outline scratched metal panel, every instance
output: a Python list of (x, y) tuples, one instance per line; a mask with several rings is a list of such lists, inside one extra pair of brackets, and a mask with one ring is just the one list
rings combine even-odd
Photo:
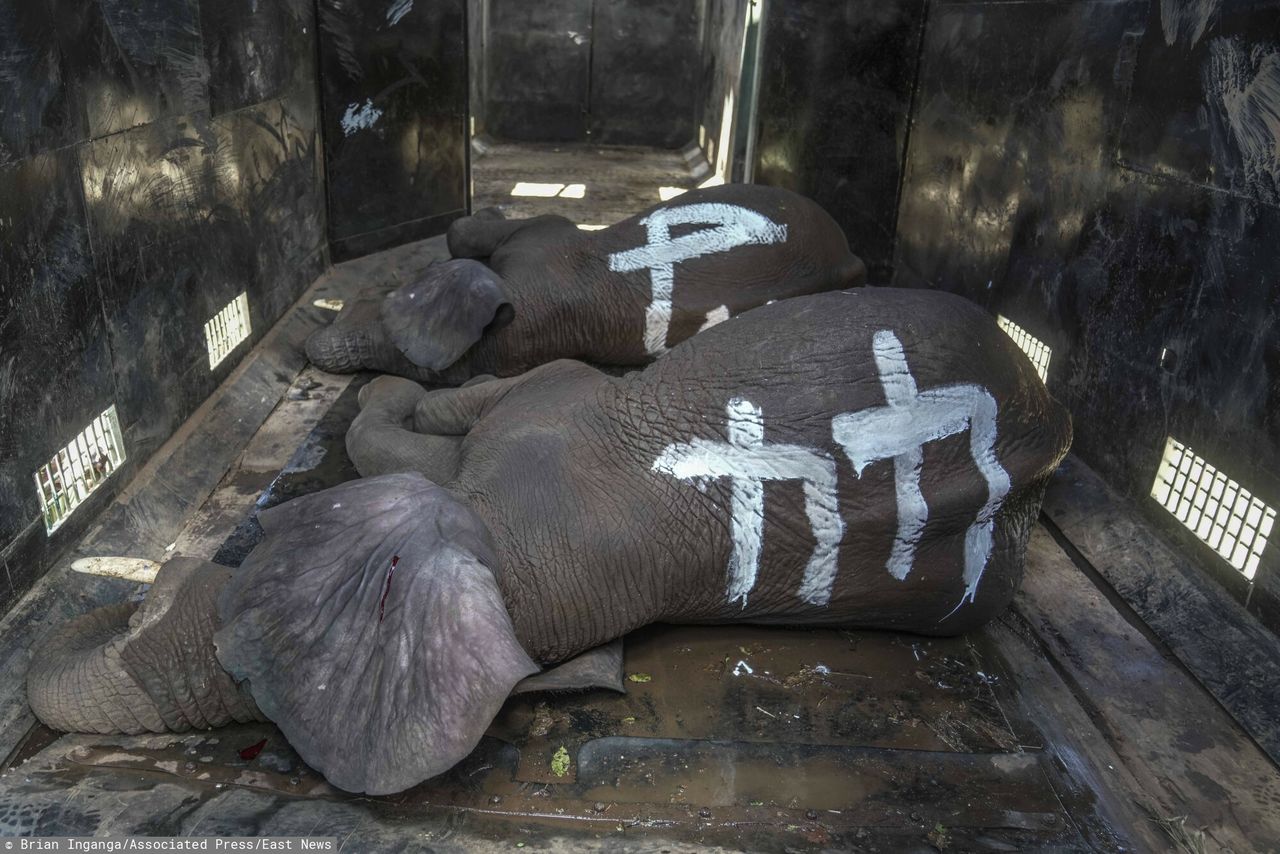
[(209, 73), (201, 41), (198, 0), (55, 0), (52, 5), (64, 51), (65, 73), (85, 107), (90, 139), (146, 124), (159, 119), (207, 109)]
[[(1073, 411), (1076, 452), (1131, 498), (1242, 600), (1250, 595), (1243, 578), (1179, 527), (1147, 497), (1167, 434), (1174, 434), (1275, 506), (1280, 459), (1280, 283), (1273, 274), (1280, 230), (1266, 174), (1241, 186), (1247, 145), (1232, 126), (1223, 89), (1207, 86), (1215, 38), (1247, 47), (1254, 74), (1234, 78), (1242, 87), (1252, 80), (1250, 109), (1266, 108), (1266, 69), (1280, 70), (1280, 16), (1275, 3), (1245, 3), (1207, 14), (1199, 36), (1202, 4), (1034, 3), (941, 5), (931, 10), (922, 59), (899, 222), (896, 282), (956, 291), (1011, 319), (1052, 347), (1048, 388)], [(1270, 549), (1250, 605), (1276, 626), (1276, 550)]]
[(1280, 3), (1275, 0), (1186, 0), (1151, 4), (1147, 29), (1151, 36), (1142, 42), (1120, 153), (1124, 162), (1133, 168), (1215, 188), (1280, 207), (1280, 155), (1276, 148), (1280, 110)]
[(328, 180), (329, 232), (339, 257), (365, 252), (442, 232), (450, 217), (462, 214), (467, 207), (467, 95), (465, 0), (429, 2), (402, 0), (374, 5), (324, 0), (319, 4), (321, 88), (324, 109), (323, 138)]
[[(272, 3), (181, 0), (0, 0), (0, 309), (0, 609), (24, 592), (58, 554), (82, 532), (109, 497), (236, 364), (233, 357), (212, 374), (208, 368), (202, 324), (241, 291), (249, 291), (254, 337), (264, 333), (325, 263), (321, 168), (317, 143), (313, 11), (305, 0)], [(32, 472), (114, 400), (126, 429), (127, 464), (48, 541), (32, 493)]]
[(250, 106), (216, 120), (223, 132), (219, 160), (228, 163), (235, 178), (227, 204), (231, 219), (244, 224), (244, 232), (254, 238), (240, 250), (252, 258), (252, 277), (247, 284), (255, 341), (275, 323), (327, 265), (323, 171), (315, 94), (306, 90), (302, 94)]
[[(26, 527), (36, 524), (35, 536), (45, 537), (32, 474), (110, 404), (112, 381), (99, 292), (94, 280), (89, 235), (79, 188), (79, 170), (73, 148), (39, 155), (0, 170), (0, 480), (0, 548), (6, 545)], [(10, 588), (9, 580), (0, 576), (0, 604), (22, 591)], [(25, 577), (31, 569), (17, 560), (12, 571)]]
[(219, 133), (211, 123), (177, 119), (162, 120), (86, 144), (84, 152), (84, 182), (100, 282), (105, 296), (109, 333), (116, 361), (115, 372), (120, 419), (131, 453), (148, 456), (216, 386), (217, 378), (209, 370), (202, 325), (245, 288), (252, 275), (251, 256), (243, 250), (255, 241), (242, 219), (231, 215), (225, 204), (235, 175), (218, 160)]
[(595, 4), (589, 102), (589, 134), (593, 143), (678, 148), (695, 140), (695, 103), (698, 92), (699, 44), (698, 4), (693, 0), (648, 0), (644, 3), (600, 2)]
[[(1065, 273), (1069, 288), (1057, 305), (1059, 322), (1081, 332), (1063, 357), (1058, 395), (1074, 411), (1077, 452), (1115, 486), (1137, 499), (1147, 514), (1243, 601), (1250, 595), (1244, 578), (1183, 528), (1148, 496), (1167, 436), (1177, 437), (1273, 507), (1280, 503), (1280, 279), (1274, 274), (1276, 247), (1280, 247), (1280, 209), (1169, 179), (1128, 173), (1118, 176), (1105, 202), (1086, 223), (1085, 234)], [(1280, 591), (1280, 551), (1273, 547), (1264, 552), (1251, 605), (1273, 628), (1280, 627), (1276, 598)]]
[(0, 166), (30, 155), (63, 146), (83, 138), (86, 129), (83, 110), (68, 81), (53, 11), (48, 4), (27, 2), (23, 0), (0, 0), (0, 80), (7, 83), (0, 87)]
[[(1061, 287), (1062, 261), (1072, 252), (1084, 222), (1107, 189), (1126, 93), (1127, 58), (1134, 48), (1128, 33), (1140, 27), (1147, 3), (1138, 0), (1122, 3), (1061, 4), (1049, 2), (1010, 5), (970, 4), (937, 7), (931, 14), (922, 58), (898, 228), (897, 283), (938, 287), (962, 294), (995, 310), (1010, 300), (1018, 304), (1012, 319), (1058, 349), (1066, 331), (1045, 315)], [(1020, 50), (1003, 49), (1033, 31), (1037, 38)]]
[(487, 0), (489, 23), (483, 58), (485, 78), (485, 116), (488, 130), (500, 138), (531, 141), (582, 141), (586, 139), (593, 0), (546, 0), (534, 4), (523, 0)]
[(321, 230), (313, 116), (309, 105), (277, 101), (211, 120), (204, 118), (163, 120), (85, 145), (84, 181), (99, 278), (105, 296), (121, 419), (132, 453), (143, 457), (165, 440), (225, 376), (238, 360), (231, 358), (210, 371), (203, 325), (242, 291), (250, 291), (255, 338), (265, 332), (305, 284), (299, 274), (320, 248)]
[(765, 3), (754, 171), (755, 182), (792, 189), (818, 201), (846, 231), (852, 250), (867, 263), (872, 282), (885, 283), (890, 276), (894, 226), (903, 150), (925, 4), (923, 0), (886, 3), (879, 0), (847, 0), (841, 3), (805, 1)]
[(209, 101), (213, 115), (268, 101), (291, 92), (314, 92), (317, 85), (315, 42), (315, 9), (309, 0), (204, 0), (200, 4), (200, 20), (204, 54), (209, 70)]

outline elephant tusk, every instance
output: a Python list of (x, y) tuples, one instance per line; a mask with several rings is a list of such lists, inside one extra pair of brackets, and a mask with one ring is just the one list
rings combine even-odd
[(75, 560), (71, 566), (72, 570), (80, 573), (121, 579), (149, 584), (153, 583), (160, 566), (158, 562), (142, 558), (118, 556), (96, 556)]

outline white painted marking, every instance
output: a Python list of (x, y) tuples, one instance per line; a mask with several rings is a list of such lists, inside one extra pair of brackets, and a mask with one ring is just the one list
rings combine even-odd
[(94, 556), (75, 560), (71, 566), (72, 570), (81, 573), (121, 579), (150, 584), (154, 582), (160, 564), (151, 560), (140, 558), (113, 556)]
[(399, 23), (401, 19), (413, 9), (414, 0), (393, 0), (386, 14), (386, 18), (389, 26), (394, 26)]
[(705, 321), (698, 331), (700, 332), (705, 331), (729, 319), (730, 315), (727, 306), (722, 305), (707, 313)]
[(692, 483), (704, 490), (711, 479), (731, 478), (731, 512), (733, 547), (729, 562), (728, 601), (740, 601), (744, 608), (756, 582), (763, 537), (765, 480), (802, 480), (806, 511), (816, 542), (796, 596), (806, 602), (820, 606), (828, 604), (837, 566), (838, 547), (845, 528), (838, 511), (835, 462), (827, 453), (796, 445), (764, 443), (762, 410), (746, 399), (734, 398), (727, 405), (727, 443), (700, 439), (669, 445), (653, 464), (652, 469)]
[[(651, 301), (646, 311), (645, 347), (648, 353), (656, 355), (666, 350), (666, 340), (671, 319), (675, 264), (745, 245), (765, 245), (783, 242), (787, 237), (787, 227), (773, 222), (759, 213), (737, 206), (720, 203), (702, 203), (660, 208), (641, 221), (647, 228), (647, 245), (609, 255), (609, 269), (618, 273), (649, 269), (651, 282)], [(716, 227), (702, 229), (673, 238), (669, 232), (674, 225), (712, 224)]]
[(383, 111), (373, 106), (371, 99), (367, 99), (363, 106), (356, 103), (349, 104), (341, 120), (344, 136), (350, 136), (359, 130), (371, 128), (383, 116)]
[(988, 498), (966, 533), (964, 574), (965, 591), (957, 608), (966, 601), (972, 603), (991, 552), (995, 514), (1011, 486), (1009, 477), (995, 456), (997, 403), (988, 391), (976, 385), (952, 385), (919, 392), (909, 369), (902, 344), (891, 331), (879, 331), (873, 338), (873, 352), (888, 405), (837, 416), (832, 423), (833, 439), (843, 447), (859, 478), (867, 465), (880, 460), (893, 460), (898, 514), (898, 528), (886, 569), (899, 581), (908, 576), (929, 512), (919, 485), (925, 444), (969, 429), (970, 452), (988, 487)]

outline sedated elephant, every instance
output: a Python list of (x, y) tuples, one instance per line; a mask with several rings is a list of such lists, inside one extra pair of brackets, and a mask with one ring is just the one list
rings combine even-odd
[(783, 189), (749, 185), (727, 185), (687, 193), (605, 229), (586, 233), (559, 215), (507, 221), (493, 209), (456, 221), (448, 230), (448, 247), (455, 260), (430, 265), (417, 280), (396, 290), (372, 287), (343, 309), (332, 325), (313, 334), (306, 345), (307, 356), (321, 369), (341, 373), (369, 369), (418, 380), (456, 384), (480, 373), (508, 377), (560, 358), (582, 359), (605, 366), (639, 366), (704, 328), (772, 300), (850, 287), (865, 283), (865, 265), (851, 253), (841, 228), (815, 202)]
[(82, 618), (36, 657), (28, 692), (37, 715), (57, 729), (199, 725), (263, 714), (275, 722), (301, 756), (341, 789), (377, 794), (399, 791), (451, 767), (473, 748), (509, 693), (527, 677), (651, 622), (824, 624), (950, 634), (976, 627), (1006, 607), (1021, 578), (1025, 547), (1048, 477), (1068, 449), (1071, 424), (1024, 356), (983, 310), (955, 296), (930, 291), (853, 289), (763, 306), (684, 342), (645, 370), (617, 379), (577, 362), (557, 361), (521, 376), (428, 392), (408, 380), (382, 377), (362, 390), (362, 410), (348, 435), (348, 448), (364, 477), (260, 513), (265, 538), (237, 571), (170, 563), (130, 624), (127, 608)]

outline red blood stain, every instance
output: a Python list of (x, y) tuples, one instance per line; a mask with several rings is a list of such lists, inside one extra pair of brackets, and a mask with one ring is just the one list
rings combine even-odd
[(384, 588), (379, 607), (379, 623), (383, 622), (386, 600), (389, 593), (393, 575), (399, 560), (398, 556), (393, 556), (386, 576)]
[(254, 744), (244, 748), (239, 751), (240, 758), (249, 761), (255, 759), (261, 752), (267, 743), (267, 739), (265, 738)]

